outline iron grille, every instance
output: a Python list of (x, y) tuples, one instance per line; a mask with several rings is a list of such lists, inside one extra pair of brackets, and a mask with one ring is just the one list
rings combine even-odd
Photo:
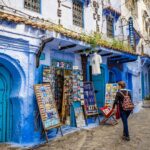
[(109, 37), (113, 37), (114, 36), (113, 31), (113, 18), (109, 17), (107, 17), (107, 36)]
[(77, 1), (73, 1), (73, 24), (80, 27), (83, 27), (83, 7), (81, 2)]
[(40, 13), (40, 0), (24, 0), (24, 8), (28, 9), (32, 11)]

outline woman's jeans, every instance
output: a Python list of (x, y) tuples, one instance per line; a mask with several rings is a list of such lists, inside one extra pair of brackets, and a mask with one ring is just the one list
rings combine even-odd
[(123, 135), (127, 137), (129, 137), (128, 124), (128, 118), (131, 112), (132, 111), (125, 111), (121, 110), (120, 113), (123, 124), (123, 129), (124, 127), (123, 131)]

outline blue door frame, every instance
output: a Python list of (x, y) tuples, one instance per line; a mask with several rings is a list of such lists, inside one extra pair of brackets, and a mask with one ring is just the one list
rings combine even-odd
[(9, 99), (10, 95), (11, 83), (11, 77), (8, 71), (2, 66), (0, 66), (0, 142), (7, 142), (11, 140), (12, 121), (12, 109), (11, 105), (12, 106)]

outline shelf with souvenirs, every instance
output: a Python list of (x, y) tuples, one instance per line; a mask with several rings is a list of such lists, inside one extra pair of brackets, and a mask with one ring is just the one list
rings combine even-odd
[[(71, 63), (66, 62), (64, 63), (61, 61), (56, 61), (56, 60), (52, 62), (52, 65), (54, 66), (44, 68), (43, 73), (43, 82), (45, 83), (50, 82), (50, 83), (52, 86), (53, 91), (59, 115), (62, 123), (70, 126), (73, 119), (76, 124), (77, 127), (81, 127), (85, 125), (85, 120), (83, 112), (84, 98), (83, 79), (83, 74), (81, 70), (72, 70), (71, 67), (72, 69)], [(79, 103), (74, 103), (74, 102), (78, 102)], [(74, 115), (74, 117), (73, 118), (73, 113)]]
[(75, 116), (76, 127), (81, 127), (85, 126), (85, 119), (83, 106), (84, 104), (84, 96), (83, 81), (83, 72), (81, 70), (75, 69), (72, 72), (73, 83), (72, 92), (72, 104)]
[(84, 96), (83, 81), (83, 72), (80, 70), (73, 70), (72, 72), (73, 84), (73, 88), (72, 86), (73, 90), (72, 99), (74, 101), (81, 101), (83, 105), (84, 101)]
[(64, 79), (63, 92), (62, 105), (62, 109), (61, 118), (63, 123), (69, 125), (70, 125), (70, 107), (71, 103), (72, 99), (71, 101), (72, 87), (71, 89), (72, 85), (72, 78), (71, 74), (72, 74), (71, 70), (64, 70)]
[(55, 88), (54, 96), (55, 94), (55, 99), (59, 114), (61, 117), (62, 108), (62, 104), (63, 92), (64, 78), (64, 70), (63, 69), (55, 68), (55, 86), (54, 90)]

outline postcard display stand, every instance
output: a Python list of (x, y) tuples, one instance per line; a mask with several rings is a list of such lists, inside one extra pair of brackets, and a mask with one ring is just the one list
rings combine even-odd
[(85, 126), (85, 119), (83, 109), (84, 101), (84, 97), (83, 82), (83, 75), (82, 71), (78, 70), (74, 70), (72, 71), (73, 83), (73, 87), (72, 91), (73, 89), (72, 100), (73, 100), (72, 104), (74, 111), (75, 115), (76, 127), (81, 127)]
[(55, 68), (51, 67), (46, 67), (46, 65), (43, 69), (43, 83), (50, 83), (51, 85), (52, 91), (53, 89), (53, 93), (54, 95), (55, 87)]
[(84, 82), (84, 99), (85, 103), (84, 107), (86, 116), (86, 124), (87, 122), (87, 118), (93, 116), (95, 116), (95, 119), (98, 118), (100, 124), (99, 114), (96, 102), (96, 97), (94, 92), (94, 88), (92, 82)]
[(48, 138), (47, 134), (48, 130), (52, 129), (53, 128), (60, 128), (61, 134), (62, 134), (61, 128), (61, 124), (57, 109), (54, 97), (53, 96), (52, 88), (51, 87), (49, 83), (44, 83), (46, 84), (38, 84), (34, 85), (34, 89), (36, 96), (37, 101), (40, 113), (40, 114), (42, 121), (43, 127), (46, 137), (47, 142), (48, 142)]
[(112, 83), (114, 84), (106, 84), (106, 88), (105, 99), (105, 105), (111, 107), (112, 107), (113, 103), (115, 99), (116, 93), (118, 89), (117, 88), (117, 83)]

